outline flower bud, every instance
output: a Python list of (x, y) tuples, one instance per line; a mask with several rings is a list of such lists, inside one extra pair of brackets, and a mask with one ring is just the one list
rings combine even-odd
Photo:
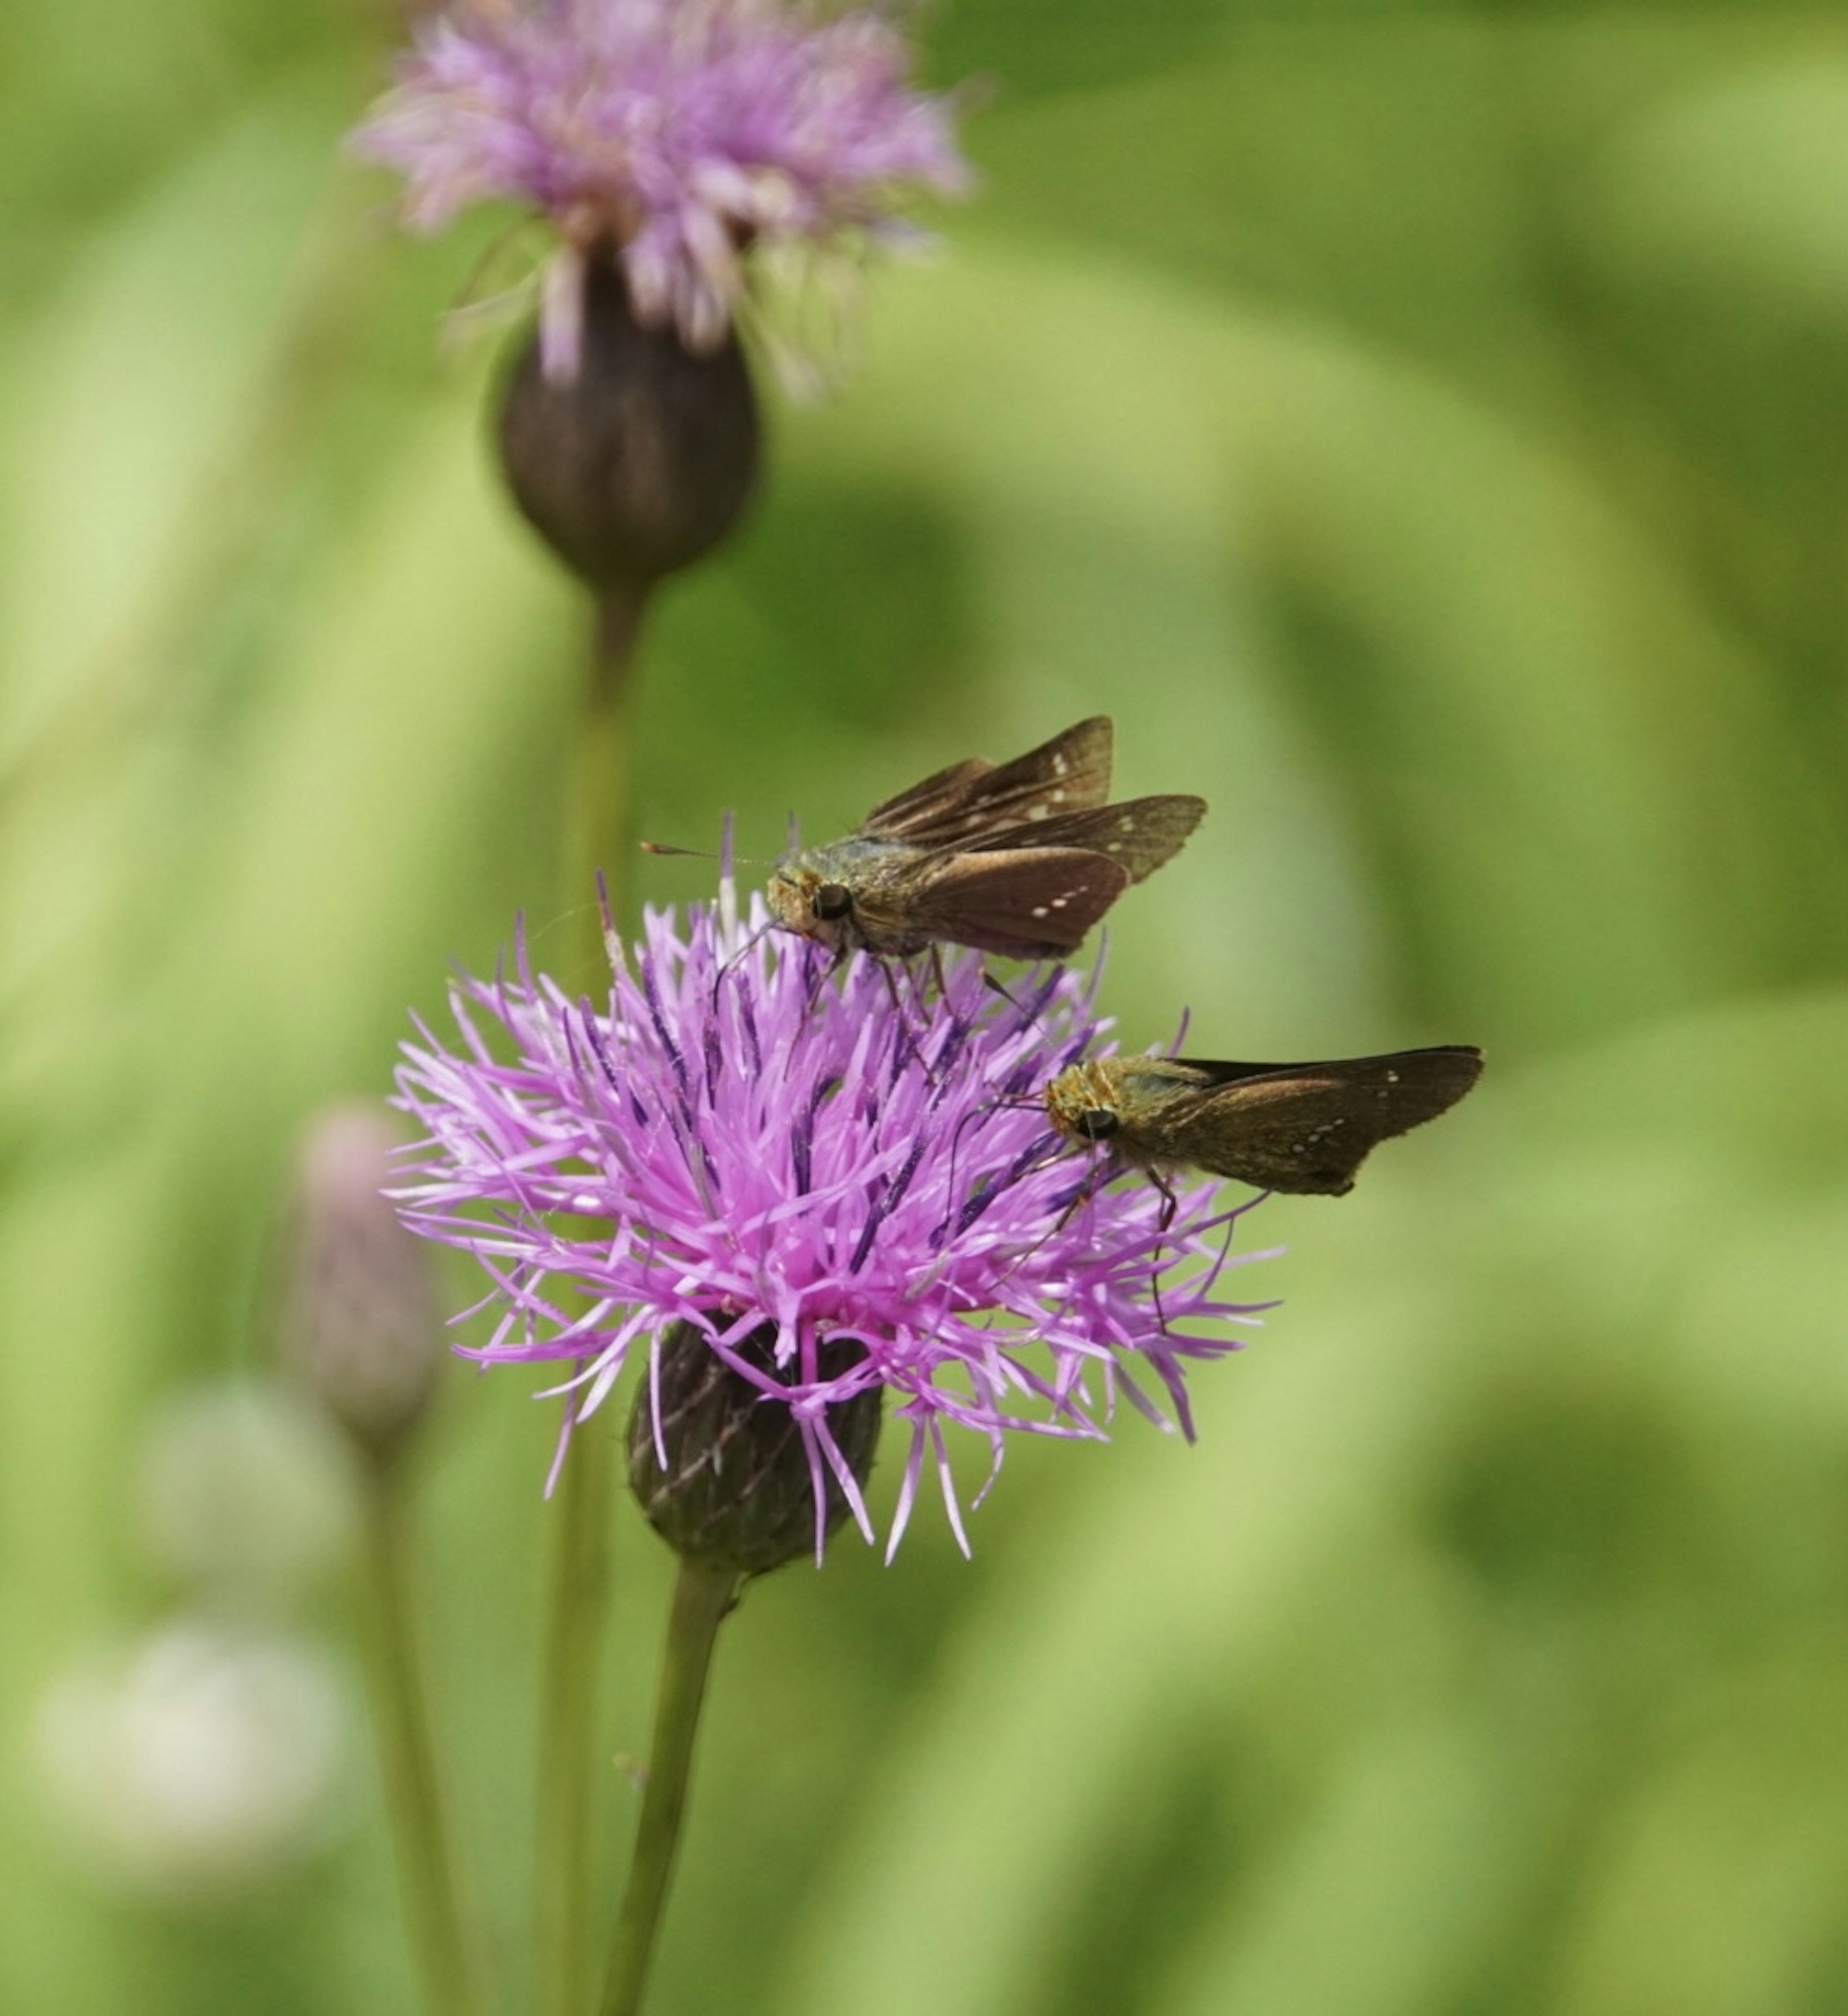
[(582, 275), (582, 334), (575, 373), (548, 372), (539, 330), (515, 360), (499, 416), (499, 448), (505, 474), (520, 509), (566, 567), (593, 590), (645, 588), (704, 556), (732, 531), (754, 490), (759, 457), (759, 419), (753, 387), (738, 343), (729, 330), (711, 355), (693, 355), (672, 326), (645, 328), (636, 320), (621, 266), (607, 247), (588, 254)]
[(286, 1354), (311, 1391), (357, 1443), (377, 1457), (393, 1454), (420, 1420), (428, 1405), (440, 1357), (438, 1316), (425, 1245), (402, 1225), (384, 1190), (394, 1178), (391, 1154), (400, 1138), (382, 1111), (355, 1102), (327, 1108), (310, 1129), (301, 1155), (298, 1219), (285, 1331)]
[[(683, 1557), (746, 1575), (765, 1573), (817, 1547), (814, 1465), (796, 1418), (787, 1406), (743, 1377), (722, 1359), (697, 1326), (683, 1320), (671, 1326), (661, 1341), (657, 1402), (648, 1382), (639, 1391), (628, 1430), (631, 1487), (656, 1532)], [(826, 1409), (825, 1428), (856, 1480), (863, 1485), (870, 1473), (881, 1427), (882, 1388), (877, 1384)], [(820, 1458), (826, 1500), (821, 1537), (832, 1535), (848, 1514), (848, 1499), (832, 1468)], [(775, 1326), (765, 1324), (751, 1334), (737, 1354), (774, 1377)], [(850, 1369), (863, 1348), (852, 1339), (823, 1343), (820, 1373), (837, 1378)]]

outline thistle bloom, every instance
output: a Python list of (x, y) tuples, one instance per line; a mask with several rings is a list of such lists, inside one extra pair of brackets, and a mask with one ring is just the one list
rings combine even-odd
[(759, 898), (741, 934), (728, 881), (719, 909), (650, 913), (632, 957), (611, 939), (616, 971), (607, 1001), (572, 1000), (517, 954), (514, 974), (452, 988), (458, 1041), (420, 1031), (398, 1074), (400, 1101), (429, 1136), (398, 1197), (413, 1229), (473, 1253), (492, 1277), (493, 1334), (465, 1354), (488, 1363), (557, 1362), (567, 1370), (564, 1434), (603, 1402), (631, 1355), (646, 1358), (636, 1435), (653, 1438), (665, 1472), (663, 1358), (692, 1341), (799, 1436), (818, 1555), (830, 1497), (874, 1538), (860, 1485), (871, 1448), (844, 1455), (840, 1425), (867, 1395), (909, 1426), (909, 1446), (888, 1550), (897, 1546), (927, 1463), (935, 1470), (958, 1543), (967, 1546), (945, 1429), (968, 1429), (987, 1442), (992, 1484), (1010, 1431), (1101, 1439), (1120, 1395), (1164, 1426), (1158, 1388), (1191, 1438), (1185, 1366), (1237, 1348), (1223, 1322), (1252, 1319), (1257, 1308), (1218, 1298), (1239, 1208), (1216, 1211), (1212, 1182), (1184, 1184), (1165, 1231), (1160, 1194), (1145, 1180), (1098, 1187), (1099, 1168), (1056, 1141), (1038, 1093), (1101, 1034), (1081, 977), (1061, 967), (1038, 970), (1010, 1002), (985, 987), (978, 956), (952, 954), (941, 995), (896, 1006), (886, 971), (862, 955), (835, 974), (819, 949), (771, 932)]
[(827, 249), (905, 236), (894, 204), (907, 185), (953, 193), (966, 182), (945, 99), (910, 89), (907, 45), (880, 12), (833, 13), (772, 0), (463, 0), (420, 30), (391, 91), (354, 137), (359, 153), (403, 172), (407, 223), (430, 231), (476, 201), (500, 200), (530, 207), (549, 218), (563, 243), (546, 275), (542, 322), (548, 376), (575, 375), (586, 257), (602, 247), (618, 247), (635, 311), (645, 326), (675, 326), (690, 350), (716, 350), (745, 291), (747, 252)]

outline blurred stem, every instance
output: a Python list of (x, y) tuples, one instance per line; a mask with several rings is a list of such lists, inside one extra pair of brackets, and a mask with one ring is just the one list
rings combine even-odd
[[(535, 1918), (537, 2006), (542, 2016), (582, 2016), (592, 1994), (591, 1914), (600, 1798), (611, 1772), (600, 1741), (600, 1658), (609, 1591), (608, 1532), (616, 1442), (608, 1435), (575, 1432), (549, 1522), (539, 1738)], [(634, 842), (631, 755), (635, 683), (631, 670), (645, 596), (641, 589), (606, 591), (598, 600), (585, 700), (571, 758), (566, 818), (565, 912), (574, 924), (573, 991), (607, 1000), (610, 974), (595, 886), (597, 870), (604, 873), (618, 929), (625, 929)]]
[(362, 1458), (362, 1537), (367, 1673), (385, 1800), (396, 1848), (408, 1923), (431, 2016), (471, 2016), (484, 2007), (456, 1884), (455, 1867), (445, 1820), (424, 1685), (412, 1633), (412, 1582), (408, 1561), (406, 1495), (402, 1485), (402, 1465), (366, 1456)]
[(686, 1801), (693, 1751), (718, 1627), (735, 1604), (742, 1579), (734, 1570), (682, 1561), (665, 1648), (657, 1716), (635, 1850), (615, 1930), (601, 2007), (602, 2016), (636, 2016), (640, 2011), (665, 1903)]

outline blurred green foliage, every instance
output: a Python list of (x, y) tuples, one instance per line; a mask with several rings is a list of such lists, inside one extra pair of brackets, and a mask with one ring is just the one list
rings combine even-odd
[[(1839, 13), (1780, 6), (964, 2), (925, 24), (942, 77), (989, 78), (967, 127), (985, 177), (934, 261), (881, 275), (861, 369), (842, 397), (777, 414), (773, 484), (747, 536), (661, 610), (640, 748), (645, 830), (690, 845), (732, 805), (747, 851), (843, 829), (877, 792), (982, 749), (1003, 756), (1091, 710), (1118, 719), (1126, 790), (1201, 789), (1214, 813), (1180, 862), (1113, 919), (1107, 1002), (1137, 1045), (1163, 1039), (1183, 1002), (1201, 1049), (1281, 1057), (1480, 1041), (1493, 1069), (1443, 1128), (1384, 1152), (1358, 1195), (1266, 1205), (1255, 1234), (1289, 1256), (1248, 1277), (1286, 1298), (1244, 1356), (1199, 1381), (1200, 1442), (1021, 1449), (975, 1525), (975, 1561), (925, 1516), (889, 1571), (849, 1542), (753, 1592), (722, 1649), (660, 2011), (781, 2016), (1835, 2016), (1848, 2006), (1848, 47)], [(35, 1769), (44, 1690), (177, 1600), (144, 1546), (134, 1480), (163, 1396), (261, 1365), (261, 1274), (290, 1144), (308, 1111), (337, 1092), (383, 1090), (409, 1007), (434, 1011), (449, 964), (489, 965), (524, 909), (541, 956), (561, 930), (555, 819), (582, 617), (496, 494), (482, 451), (483, 349), (440, 362), (435, 329), (493, 221), (428, 246), (391, 236), (383, 180), (341, 164), (338, 139), (377, 81), (387, 10), (82, 0), (0, 23), (0, 176), (10, 256), (0, 283), (0, 2008), (274, 2015), (409, 2006), (393, 1876), (362, 1750), (347, 1812), (295, 1871), (231, 1897), (163, 1900), (114, 1882), (63, 1838)], [(549, 1409), (459, 1371), (425, 1474), (439, 1702), (475, 1881), (504, 1982), (517, 1988), (527, 1874), (539, 1488)], [(614, 1743), (640, 1747), (661, 1611), (659, 1551), (625, 1521), (611, 1662)], [(645, 872), (662, 900), (703, 893), (709, 869), (661, 861)]]

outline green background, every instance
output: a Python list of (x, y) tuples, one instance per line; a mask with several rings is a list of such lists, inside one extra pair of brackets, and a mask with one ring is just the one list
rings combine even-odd
[[(1081, 715), (1119, 720), (1119, 786), (1201, 791), (1213, 813), (1186, 854), (1114, 919), (1105, 992), (1126, 1042), (1165, 1039), (1183, 1003), (1205, 1053), (1282, 1057), (1479, 1042), (1482, 1089), (1441, 1126), (1382, 1152), (1353, 1199), (1275, 1201), (1251, 1236), (1287, 1255), (1242, 1278), (1286, 1299), (1251, 1348), (1197, 1381), (1191, 1449), (1132, 1418), (1109, 1447), (1020, 1447), (958, 1555), (933, 1507), (888, 1571), (852, 1539), (754, 1591), (724, 1644), (655, 2008), (772, 2016), (1838, 2016), (1848, 2009), (1848, 34), (1838, 13), (1773, 6), (964, 0), (926, 19), (932, 74), (978, 75), (967, 141), (983, 179), (932, 258), (876, 277), (856, 373), (822, 406), (773, 398), (772, 480), (746, 537), (667, 599), (648, 641), (639, 764), (644, 830), (708, 844), (723, 808), (747, 852), (774, 851), (786, 812), (824, 837), (877, 795), (975, 751), (1003, 758)], [(279, 9), (261, 0), (9, 9), (0, 25), (0, 2007), (270, 2016), (412, 2006), (362, 1729), (322, 1838), (274, 1870), (196, 1895), (127, 1880), (60, 1821), (34, 1734), (59, 1674), (145, 1629), (228, 1600), (150, 1553), (138, 1478), (160, 1407), (267, 1363), (261, 1291), (291, 1140), (320, 1102), (384, 1088), (409, 1006), (434, 1012), (451, 963), (490, 965), (524, 910), (541, 956), (571, 934), (556, 869), (558, 782), (579, 677), (583, 613), (497, 493), (484, 452), (495, 343), (437, 355), (440, 318), (501, 226), (489, 218), (427, 245), (394, 237), (384, 176), (342, 163), (339, 136), (377, 86), (391, 24), (352, 3)], [(510, 1372), (450, 1373), (423, 1467), (429, 1635), (467, 1864), (510, 2007), (521, 2007), (541, 1526), (551, 1413)], [(610, 1665), (613, 1748), (643, 1741), (666, 1578), (625, 1506)], [(349, 1600), (336, 1568), (290, 1611), (290, 1628), (345, 1644)], [(661, 899), (709, 887), (709, 866), (659, 861), (639, 872)]]

